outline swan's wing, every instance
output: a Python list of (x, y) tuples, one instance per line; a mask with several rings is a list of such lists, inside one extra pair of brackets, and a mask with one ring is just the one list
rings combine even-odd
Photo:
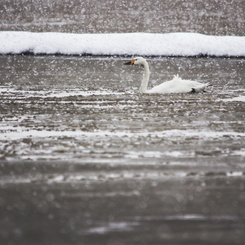
[(175, 76), (171, 81), (168, 81), (156, 86), (150, 90), (149, 89), (149, 93), (188, 93), (194, 91), (199, 92), (205, 89), (209, 84), (205, 84), (194, 81), (188, 80), (182, 80), (179, 76)]
[(201, 83), (196, 81), (186, 80), (182, 80), (180, 84), (179, 83), (179, 88), (184, 90), (187, 92), (200, 92), (204, 90), (205, 90), (206, 87), (210, 85), (207, 83)]

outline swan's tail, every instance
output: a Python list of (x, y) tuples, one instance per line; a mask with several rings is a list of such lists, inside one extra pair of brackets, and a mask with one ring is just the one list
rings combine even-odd
[(176, 76), (175, 74), (173, 79), (182, 80), (182, 79), (179, 75), (178, 73)]
[(195, 86), (194, 89), (193, 87), (191, 92), (198, 92), (205, 91), (205, 88), (211, 85), (208, 83), (204, 83), (206, 84), (200, 84), (199, 86)]

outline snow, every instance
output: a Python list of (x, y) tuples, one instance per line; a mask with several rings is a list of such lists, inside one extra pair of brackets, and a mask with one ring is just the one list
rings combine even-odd
[(82, 34), (60, 33), (48, 32), (44, 33), (8, 31), (2, 31), (0, 34), (0, 54), (20, 54), (26, 52), (37, 54), (53, 54), (76, 55), (88, 54), (93, 55), (127, 55), (178, 56), (195, 56), (199, 55), (220, 56), (245, 56), (245, 36), (214, 36), (195, 33), (168, 33), (164, 34), (146, 33), (128, 33), (94, 34)]

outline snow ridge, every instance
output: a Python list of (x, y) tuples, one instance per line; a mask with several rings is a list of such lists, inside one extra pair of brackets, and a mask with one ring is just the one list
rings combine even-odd
[(38, 54), (52, 54), (75, 55), (131, 55), (154, 56), (218, 56), (241, 57), (245, 57), (245, 37), (233, 36), (213, 36), (194, 33), (168, 33), (164, 34), (146, 33), (122, 33), (100, 34), (76, 34), (66, 33), (44, 32), (40, 33), (32, 32), (0, 31), (0, 54), (21, 54), (25, 53)]

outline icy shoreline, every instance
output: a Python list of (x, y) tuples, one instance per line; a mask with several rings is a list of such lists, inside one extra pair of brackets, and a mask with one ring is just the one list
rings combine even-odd
[(52, 32), (38, 33), (32, 32), (2, 31), (0, 34), (0, 54), (22, 54), (26, 53), (33, 54), (50, 54), (73, 55), (131, 55), (154, 56), (204, 56), (227, 57), (245, 57), (245, 36), (211, 36), (195, 33), (169, 33), (165, 34), (143, 33), (87, 34), (56, 33)]

